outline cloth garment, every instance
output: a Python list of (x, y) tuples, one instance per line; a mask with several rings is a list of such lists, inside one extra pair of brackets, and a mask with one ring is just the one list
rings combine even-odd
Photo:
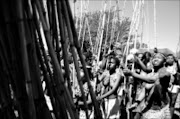
[[(79, 119), (86, 119), (86, 115), (85, 110), (80, 110), (79, 113)], [(90, 110), (88, 110), (88, 113), (89, 119), (94, 119), (94, 111)]]
[(151, 109), (149, 110), (145, 113), (143, 115), (141, 119), (171, 119), (170, 108), (169, 110), (169, 105), (166, 105), (165, 107), (159, 110), (155, 110)]
[(175, 105), (175, 109), (174, 114), (178, 116), (180, 119), (180, 93), (178, 93), (178, 94)]
[(113, 98), (115, 99), (105, 99), (105, 114), (107, 119), (119, 119), (120, 115), (120, 107), (119, 103), (120, 105), (120, 100), (117, 98)]
[(177, 68), (176, 64), (171, 65), (173, 66), (168, 66), (167, 69), (167, 71), (173, 75), (176, 74), (177, 70)]

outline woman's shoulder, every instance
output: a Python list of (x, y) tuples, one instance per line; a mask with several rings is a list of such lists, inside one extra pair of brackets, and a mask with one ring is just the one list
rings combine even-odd
[(104, 77), (109, 76), (109, 71), (108, 70), (104, 70), (102, 74)]
[(121, 68), (117, 68), (116, 71), (116, 75), (121, 76), (123, 76), (123, 70)]
[(147, 63), (147, 67), (151, 69), (152, 67), (153, 69), (152, 61), (151, 61)]
[(169, 73), (166, 67), (161, 68), (158, 72), (158, 73), (160, 77), (161, 78), (167, 76), (165, 77), (170, 77), (171, 76), (170, 71)]

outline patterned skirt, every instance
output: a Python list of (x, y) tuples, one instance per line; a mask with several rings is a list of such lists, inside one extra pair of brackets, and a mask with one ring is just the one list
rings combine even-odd
[(153, 110), (151, 109), (146, 112), (147, 113), (144, 113), (141, 119), (171, 119), (170, 108), (169, 110), (169, 105), (166, 105), (165, 107), (160, 110)]

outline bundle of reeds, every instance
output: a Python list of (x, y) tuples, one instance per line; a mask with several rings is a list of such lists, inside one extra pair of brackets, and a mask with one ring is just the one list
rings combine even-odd
[[(83, 67), (90, 92), (95, 111), (95, 118), (101, 119), (102, 118), (98, 104), (90, 82), (89, 76), (79, 43), (70, 7), (68, 1), (64, 0), (0, 0), (0, 11), (1, 15), (0, 24), (0, 67), (1, 65), (0, 74), (0, 115), (1, 119), (42, 119), (78, 119), (78, 113), (73, 101), (70, 81), (69, 58), (69, 53), (68, 46), (73, 57), (73, 61), (76, 69), (78, 81), (84, 101), (86, 109), (88, 108), (83, 91), (82, 83), (80, 77), (79, 65), (77, 59), (79, 57)], [(52, 105), (52, 109), (48, 108), (46, 96), (50, 96), (50, 101)], [(64, 70), (61, 65), (61, 60), (64, 60)], [(43, 90), (42, 81), (46, 84), (45, 90)], [(86, 115), (88, 119), (88, 114), (86, 110)]]

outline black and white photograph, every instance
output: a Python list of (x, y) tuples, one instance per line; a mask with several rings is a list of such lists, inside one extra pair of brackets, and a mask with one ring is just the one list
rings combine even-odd
[(0, 0), (0, 40), (0, 119), (180, 119), (180, 0)]

